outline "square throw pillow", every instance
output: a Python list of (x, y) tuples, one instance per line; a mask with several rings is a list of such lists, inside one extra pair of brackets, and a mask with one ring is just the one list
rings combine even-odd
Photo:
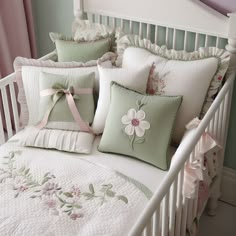
[[(70, 76), (71, 75), (80, 76), (88, 73), (95, 72), (95, 92), (98, 93), (99, 89), (99, 76), (97, 66), (97, 61), (91, 61), (86, 63), (76, 62), (57, 62), (49, 60), (45, 61), (25, 58), (21, 57), (17, 57), (14, 62), (15, 73), (19, 91), (18, 92), (18, 101), (20, 105), (20, 120), (21, 126), (32, 125), (37, 121), (38, 112), (37, 109), (39, 105), (40, 96), (39, 93), (39, 77), (41, 72), (43, 72), (66, 75)], [(115, 57), (115, 53), (108, 52), (99, 60), (103, 67), (112, 68), (112, 62)]]
[(50, 36), (52, 40), (55, 44), (58, 57), (58, 62), (69, 62), (73, 61), (80, 62), (85, 62), (93, 60), (96, 60), (102, 57), (105, 53), (110, 51), (111, 49), (111, 40), (110, 38), (106, 38), (90, 42), (77, 42), (72, 40), (68, 40), (68, 37), (55, 33), (50, 33)]
[(124, 68), (126, 69), (120, 68), (105, 68), (100, 65), (98, 65), (99, 74), (100, 80), (99, 97), (97, 106), (92, 127), (95, 133), (99, 134), (103, 132), (105, 125), (106, 118), (109, 110), (110, 102), (110, 87), (112, 80), (122, 85), (144, 94), (146, 90), (148, 77), (150, 72), (150, 66), (148, 66), (137, 68), (130, 69)]
[(170, 160), (167, 158), (172, 131), (176, 116), (182, 100), (182, 96), (169, 96), (147, 95), (143, 95), (123, 87), (115, 83), (112, 83), (111, 88), (111, 102), (110, 107), (101, 141), (98, 148), (102, 152), (116, 153), (134, 157), (151, 164), (161, 169), (166, 170), (169, 168)]
[(213, 101), (222, 84), (223, 78), (228, 67), (230, 58), (229, 53), (224, 50), (213, 48), (201, 48), (197, 51), (190, 53), (183, 51), (167, 50), (167, 48), (158, 46), (145, 39), (141, 39), (137, 36), (132, 35), (128, 35), (121, 38), (118, 42), (118, 58), (117, 63), (125, 68), (133, 68), (138, 66), (155, 63), (155, 67), (152, 68), (148, 82), (147, 92), (152, 94), (173, 95), (183, 95), (183, 101), (177, 117), (176, 124), (174, 129), (173, 138), (174, 143), (178, 144), (183, 136), (186, 124), (194, 118), (197, 117), (203, 117)]
[(94, 77), (94, 73), (87, 74), (79, 76), (69, 76), (53, 74), (42, 72), (41, 71), (39, 79), (40, 94), (39, 113), (39, 118), (38, 127), (43, 128), (47, 128), (65, 130), (78, 130), (85, 131), (89, 132), (89, 125), (92, 123), (94, 115), (94, 102), (93, 97)]

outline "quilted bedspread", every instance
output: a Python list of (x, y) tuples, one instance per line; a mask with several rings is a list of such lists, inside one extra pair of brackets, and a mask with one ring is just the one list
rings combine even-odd
[(115, 171), (103, 166), (90, 162), (86, 160), (86, 155), (70, 154), (57, 151), (21, 147), (15, 142), (9, 142), (0, 147), (0, 235), (5, 236), (49, 236), (100, 235), (127, 235), (131, 227), (145, 206), (148, 200), (147, 192), (143, 191), (142, 185)]

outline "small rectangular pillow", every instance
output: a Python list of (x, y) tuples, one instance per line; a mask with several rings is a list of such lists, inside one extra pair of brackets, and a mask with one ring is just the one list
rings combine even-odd
[(166, 170), (169, 168), (168, 151), (173, 127), (177, 113), (182, 101), (182, 96), (173, 96), (143, 95), (123, 87), (113, 82), (111, 86), (111, 102), (110, 107), (101, 141), (98, 149), (102, 152), (116, 153), (131, 156), (151, 164), (161, 169)]
[(69, 152), (87, 154), (91, 153), (93, 141), (94, 141), (94, 135), (90, 133), (85, 132), (71, 131), (52, 129), (43, 129), (41, 130), (33, 126), (27, 126), (24, 131), (24, 136), (19, 143), (23, 146), (34, 147), (46, 149), (52, 149)]
[[(97, 94), (99, 90), (99, 76), (97, 66), (97, 61), (91, 61), (86, 63), (78, 62), (57, 62), (49, 60), (45, 61), (25, 58), (21, 57), (17, 57), (14, 62), (14, 67), (16, 74), (16, 78), (18, 86), (18, 101), (20, 105), (20, 122), (22, 126), (33, 125), (37, 120), (37, 116), (38, 114), (36, 110), (39, 105), (39, 98), (40, 100), (39, 91), (39, 78), (40, 72), (44, 72), (57, 74), (70, 75), (78, 75), (78, 76), (93, 72), (95, 72), (95, 90)], [(112, 67), (111, 61), (115, 58), (115, 54), (110, 52), (104, 55), (100, 60), (101, 64), (105, 67)]]
[(189, 53), (184, 51), (168, 50), (165, 46), (161, 47), (151, 43), (151, 40), (143, 39), (136, 35), (126, 35), (118, 40), (118, 58), (117, 63), (125, 68), (135, 68), (138, 66), (143, 66), (147, 64), (151, 65), (155, 62), (155, 67), (152, 68), (148, 82), (147, 92), (153, 94), (176, 95), (183, 95), (183, 101), (176, 122), (173, 135), (173, 139), (174, 143), (179, 144), (185, 130), (185, 125), (195, 117), (203, 117), (212, 103), (221, 86), (223, 79), (228, 67), (230, 59), (229, 53), (224, 50), (212, 47), (210, 48), (201, 48), (197, 51)]
[[(94, 115), (94, 102), (93, 97), (94, 77), (94, 72), (87, 74), (79, 76), (69, 76), (53, 74), (41, 72), (39, 77), (40, 91), (39, 118), (39, 124), (46, 128), (65, 130), (81, 130), (80, 125), (85, 125), (87, 126), (92, 123)], [(77, 117), (76, 122), (74, 117)], [(43, 121), (45, 123), (43, 126)]]
[(94, 121), (92, 127), (95, 133), (99, 134), (103, 132), (105, 125), (106, 118), (109, 110), (110, 100), (110, 87), (112, 80), (122, 85), (141, 93), (145, 93), (147, 85), (148, 76), (150, 71), (150, 66), (148, 66), (137, 68), (130, 69), (124, 68), (126, 69), (120, 68), (104, 68), (100, 65), (98, 65), (99, 74), (100, 80), (99, 97), (97, 107), (94, 118)]

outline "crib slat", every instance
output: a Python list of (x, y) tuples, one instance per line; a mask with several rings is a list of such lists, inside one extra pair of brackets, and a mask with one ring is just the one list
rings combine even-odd
[(218, 142), (219, 138), (219, 128), (220, 130), (219, 123), (219, 109), (218, 109), (215, 114), (214, 121), (215, 121), (214, 124), (214, 135)]
[(141, 21), (139, 24), (139, 36), (142, 37), (143, 27), (143, 25)]
[(124, 21), (125, 20), (121, 19), (121, 30), (125, 29), (124, 28)]
[(150, 39), (151, 33), (151, 25), (149, 24), (147, 24), (147, 28), (146, 37), (148, 39)]
[(223, 146), (224, 145), (223, 140), (224, 142), (223, 138), (224, 140), (224, 134), (223, 136), (224, 132), (224, 122), (223, 122), (225, 114), (224, 113), (224, 101), (223, 101), (220, 106), (220, 116), (221, 114), (220, 119), (220, 127), (221, 125), (220, 130), (221, 128), (220, 135), (220, 140), (219, 140), (221, 145)]
[(181, 227), (181, 231), (180, 235), (183, 236), (181, 235), (186, 235), (186, 230), (187, 220), (188, 204), (188, 199), (184, 198), (183, 201), (183, 209), (182, 216)]
[(173, 49), (176, 49), (176, 29), (174, 29), (173, 36)]
[(152, 236), (152, 220), (151, 219), (145, 228), (144, 231), (144, 236)]
[(10, 89), (10, 93), (12, 105), (14, 119), (15, 131), (18, 132), (19, 130), (19, 117), (17, 105), (16, 101), (15, 90), (13, 82), (12, 81), (9, 85)]
[(100, 15), (98, 15), (98, 23), (101, 24), (102, 22), (102, 16)]
[(7, 129), (8, 139), (12, 137), (13, 136), (12, 129), (11, 121), (10, 117), (9, 106), (7, 98), (6, 87), (2, 87), (4, 88), (1, 88), (2, 96), (3, 105), (5, 117)]
[(188, 31), (185, 31), (184, 38), (184, 51), (188, 50), (187, 49), (188, 33)]
[(176, 206), (177, 210), (176, 215), (175, 234), (175, 236), (180, 236), (181, 224), (182, 208), (182, 203), (183, 199), (182, 194), (183, 184), (184, 168), (185, 167), (183, 167), (178, 175), (178, 180), (177, 195), (177, 199), (176, 203), (177, 202)]
[(173, 183), (171, 187), (170, 202), (170, 211), (169, 228), (169, 236), (174, 236), (175, 230), (175, 223), (176, 207), (177, 190), (177, 179), (178, 181), (177, 177), (176, 179)]
[(205, 37), (205, 47), (208, 47), (209, 40), (209, 36), (207, 34)]
[(168, 49), (169, 39), (169, 29), (167, 26), (166, 30), (166, 34), (165, 43)]
[(219, 46), (220, 38), (218, 36), (216, 39), (216, 47), (219, 48)]
[(0, 111), (0, 145), (4, 143), (5, 143), (5, 139), (3, 127), (2, 116)]
[(158, 207), (157, 208), (155, 212), (154, 211), (153, 220), (153, 236), (160, 236), (161, 234), (161, 219), (160, 215), (161, 213), (160, 209), (162, 208)]
[(155, 28), (155, 44), (158, 44), (158, 25), (156, 25)]
[(160, 235), (164, 236), (168, 236), (168, 220), (169, 204), (169, 191), (164, 198), (163, 200), (162, 219), (162, 234)]
[(129, 28), (130, 32), (130, 34), (133, 34), (133, 22), (134, 21), (130, 20)]
[(200, 34), (196, 33), (195, 38), (195, 51), (198, 50), (199, 46), (199, 35)]

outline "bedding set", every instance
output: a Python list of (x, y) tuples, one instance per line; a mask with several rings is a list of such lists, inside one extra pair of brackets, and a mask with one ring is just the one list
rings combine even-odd
[(100, 24), (77, 20), (73, 27), (73, 38), (56, 33), (50, 33), (50, 37), (55, 44), (55, 60), (42, 61), (17, 57), (14, 64), (19, 91), (18, 98), (20, 105), (20, 121), (23, 129), (0, 148), (0, 235), (127, 235), (131, 227), (171, 166), (171, 159), (185, 132), (185, 125), (196, 117), (202, 118), (207, 111), (221, 87), (230, 59), (229, 54), (223, 50), (212, 48), (203, 48), (193, 53), (171, 50), (156, 45), (135, 35), (122, 35), (115, 37), (115, 31)]

